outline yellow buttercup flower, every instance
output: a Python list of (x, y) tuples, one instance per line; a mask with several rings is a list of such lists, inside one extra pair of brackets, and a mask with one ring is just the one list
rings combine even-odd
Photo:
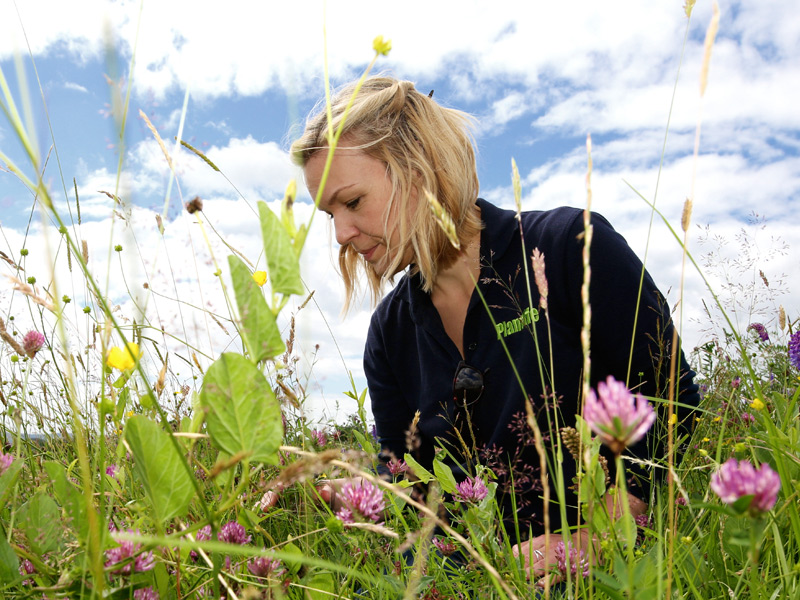
[(392, 47), (391, 40), (384, 40), (383, 36), (379, 36), (375, 37), (373, 41), (373, 49), (377, 54), (386, 56), (390, 51)]
[(140, 351), (137, 343), (127, 343), (125, 350), (115, 346), (109, 350), (106, 360), (106, 363), (109, 367), (118, 369), (122, 372), (133, 368), (140, 356)]
[(678, 421), (677, 414), (673, 413), (669, 418), (669, 424), (675, 425)]
[(266, 283), (267, 275), (266, 271), (255, 271), (252, 276), (255, 282), (258, 286), (262, 286)]
[(753, 409), (757, 411), (761, 411), (765, 406), (764, 402), (760, 399), (758, 398), (754, 398), (750, 405)]

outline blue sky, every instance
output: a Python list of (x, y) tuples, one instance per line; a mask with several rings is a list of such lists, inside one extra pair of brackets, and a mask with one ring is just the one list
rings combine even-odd
[[(372, 57), (372, 39), (378, 34), (392, 40), (393, 49), (375, 68), (411, 80), (442, 103), (475, 114), (482, 195), (503, 206), (511, 207), (510, 158), (520, 166), (525, 209), (585, 205), (586, 134), (593, 137), (593, 209), (605, 214), (643, 258), (649, 233), (648, 268), (675, 304), (681, 279), (681, 251), (658, 219), (649, 231), (650, 210), (631, 188), (655, 202), (677, 228), (685, 197), (695, 198), (689, 248), (699, 260), (713, 249), (705, 275), (740, 306), (735, 317), (741, 328), (756, 319), (777, 330), (777, 307), (783, 304), (790, 318), (800, 317), (800, 267), (793, 253), (800, 231), (800, 113), (795, 106), (800, 87), (800, 18), (791, 0), (724, 2), (704, 98), (699, 93), (704, 37), (711, 18), (711, 3), (699, 0), (689, 21), (680, 2), (624, 0), (613, 4), (451, 1), (388, 7), (371, 2), (324, 3), (206, 2), (82, 2), (79, 9), (62, 2), (0, 0), (0, 63), (18, 107), (23, 105), (17, 65), (23, 65), (39, 150), (44, 158), (55, 141), (44, 175), (64, 219), (74, 218), (73, 233), (89, 245), (92, 270), (129, 320), (137, 316), (129, 296), (147, 305), (148, 320), (210, 355), (234, 344), (232, 337), (187, 303), (226, 314), (206, 242), (181, 204), (197, 194), (205, 200), (205, 219), (233, 246), (256, 262), (260, 235), (251, 209), (258, 200), (275, 202), (290, 179), (301, 176), (287, 160), (287, 145), (323, 92), (323, 26), (332, 81), (340, 85), (358, 76)], [(350, 369), (360, 389), (364, 386), (360, 360), (370, 309), (365, 303), (341, 319), (342, 288), (332, 267), (326, 220), (317, 218), (303, 261), (303, 274), (317, 301), (297, 314), (299, 345), (297, 371), (307, 383), (313, 415), (342, 416), (355, 406), (342, 395)], [(42, 287), (53, 280), (45, 240), (57, 249), (58, 235), (44, 228), (36, 210), (25, 238), (34, 198), (0, 163), (0, 250), (17, 261), (23, 244), (32, 250), (24, 265)], [(682, 311), (677, 313), (689, 349), (709, 336), (701, 299), (711, 300), (698, 275), (687, 273)], [(167, 143), (177, 169), (163, 240), (157, 234), (154, 215), (164, 207), (170, 176), (163, 156), (138, 111), (144, 111)], [(33, 173), (6, 119), (0, 118), (0, 150), (31, 177)], [(194, 156), (173, 146), (188, 91), (183, 137), (214, 160), (237, 189)], [(60, 289), (81, 300), (83, 287), (63, 264), (63, 252), (55, 270)], [(132, 80), (126, 132), (122, 146), (112, 98), (126, 93)], [(0, 281), (0, 315), (25, 317), (6, 280)], [(72, 314), (74, 336), (85, 335), (86, 319)], [(213, 254), (224, 262), (225, 246), (212, 234)], [(116, 209), (100, 190), (117, 193), (126, 203)], [(166, 336), (158, 340), (186, 357), (186, 348)], [(80, 197), (82, 224), (77, 226), (73, 177)], [(698, 160), (692, 159), (698, 121), (701, 125)], [(748, 226), (754, 210), (764, 222)], [(700, 243), (706, 225), (712, 243)], [(144, 280), (160, 295), (143, 292)], [(308, 217), (307, 205), (298, 207), (298, 216)]]

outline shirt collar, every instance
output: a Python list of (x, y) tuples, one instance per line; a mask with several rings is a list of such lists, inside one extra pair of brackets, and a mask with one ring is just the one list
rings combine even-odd
[[(515, 211), (502, 209), (478, 197), (476, 204), (481, 209), (481, 219), (483, 226), (481, 233), (481, 260), (484, 265), (489, 265), (504, 255), (507, 250), (514, 235), (518, 235), (519, 231)], [(399, 299), (409, 303), (411, 308), (411, 316), (416, 323), (423, 324), (433, 317), (431, 312), (434, 308), (430, 300), (430, 295), (422, 290), (421, 276), (417, 273), (413, 276), (404, 276), (398, 285)]]

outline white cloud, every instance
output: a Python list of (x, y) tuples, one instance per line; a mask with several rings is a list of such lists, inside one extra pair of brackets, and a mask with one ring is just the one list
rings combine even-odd
[(80, 84), (68, 81), (64, 83), (64, 88), (71, 91), (76, 91), (84, 94), (88, 93), (88, 89)]

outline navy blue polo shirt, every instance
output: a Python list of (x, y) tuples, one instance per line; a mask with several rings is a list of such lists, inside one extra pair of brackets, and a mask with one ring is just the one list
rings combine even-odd
[[(574, 425), (579, 406), (583, 363), (580, 335), (583, 316), (581, 301), (583, 210), (571, 208), (524, 212), (518, 222), (515, 211), (503, 210), (479, 198), (483, 228), (481, 234), (481, 279), (469, 302), (463, 333), (464, 361), (484, 373), (484, 391), (467, 416), (453, 401), (453, 379), (462, 355), (447, 334), (428, 293), (422, 292), (420, 275), (405, 275), (374, 310), (365, 347), (364, 364), (382, 456), (402, 457), (409, 449), (407, 433), (417, 410), (420, 414), (416, 438), (410, 449), (423, 466), (429, 467), (438, 446), (454, 456), (448, 462), (457, 473), (473, 472), (476, 456), (499, 475), (498, 487), (507, 525), (512, 519), (510, 488), (516, 486), (517, 514), (524, 532), (529, 525), (535, 534), (543, 532), (539, 460), (529, 429), (524, 426), (525, 398), (530, 400), (549, 449), (559, 427)], [(591, 251), (591, 385), (611, 375), (624, 382), (630, 372), (629, 386), (648, 396), (665, 397), (672, 332), (668, 307), (649, 275), (645, 273), (636, 334), (632, 336), (642, 264), (624, 240), (601, 215), (592, 214), (593, 236)], [(535, 247), (545, 255), (549, 320), (539, 306), (539, 294), (529, 262), (530, 287), (522, 267)], [(681, 402), (695, 406), (698, 399), (690, 368), (682, 356)], [(656, 427), (652, 436), (628, 450), (642, 458), (662, 454)], [(563, 467), (567, 486), (573, 480), (575, 467), (566, 450)], [(558, 528), (558, 506), (551, 505), (551, 527)], [(519, 375), (519, 381), (501, 341), (505, 342)], [(569, 514), (573, 515), (574, 497), (568, 496)], [(629, 371), (631, 341), (634, 347)]]

